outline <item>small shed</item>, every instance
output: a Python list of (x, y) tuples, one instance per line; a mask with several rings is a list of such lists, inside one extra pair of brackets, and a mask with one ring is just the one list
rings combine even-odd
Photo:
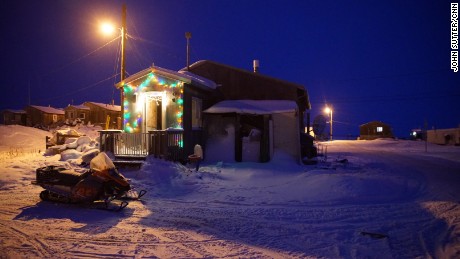
[(84, 123), (87, 122), (90, 117), (90, 107), (89, 107), (82, 104), (80, 105), (68, 105), (68, 106), (64, 108), (65, 114), (65, 119), (71, 123), (72, 123), (77, 120), (78, 120)]
[(20, 125), (24, 125), (25, 127), (27, 120), (27, 115), (25, 110), (17, 110), (7, 109), (2, 112), (2, 114), (3, 124), (8, 125), (16, 125), (14, 124)]
[(456, 146), (460, 145), (460, 126), (457, 128), (443, 129), (439, 129), (427, 130), (427, 141), (431, 143), (443, 145), (456, 145)]
[(359, 139), (362, 140), (371, 140), (379, 138), (393, 138), (392, 130), (390, 126), (390, 125), (387, 124), (380, 121), (372, 121), (367, 123), (366, 123), (359, 126), (360, 131), (360, 135)]
[(25, 108), (27, 115), (27, 125), (35, 127), (48, 127), (59, 122), (63, 122), (65, 119), (65, 114), (64, 110), (55, 108), (50, 106), (42, 106), (30, 105)]
[[(301, 162), (301, 154), (299, 137), (299, 133), (298, 107), (295, 101), (279, 100), (226, 100), (218, 103), (203, 112), (207, 114), (207, 131), (208, 141), (206, 145), (208, 148), (205, 156), (212, 160), (221, 161), (266, 162), (271, 160), (275, 154), (286, 155), (290, 156), (296, 161)], [(221, 152), (226, 149), (229, 152)]]
[(84, 102), (83, 106), (89, 107), (90, 111), (89, 116), (86, 120), (92, 123), (92, 124), (102, 126), (104, 129), (108, 121), (108, 129), (117, 129), (120, 127), (121, 119), (121, 106), (112, 104), (107, 104), (95, 102)]

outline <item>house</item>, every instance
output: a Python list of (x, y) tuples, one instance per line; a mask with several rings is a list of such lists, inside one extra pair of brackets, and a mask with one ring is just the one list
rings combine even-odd
[(64, 110), (55, 108), (48, 106), (49, 107), (43, 106), (30, 105), (25, 108), (27, 114), (26, 125), (36, 127), (48, 127), (52, 126), (57, 123), (65, 121), (65, 114)]
[(427, 142), (443, 145), (460, 145), (460, 125), (458, 128), (442, 129), (438, 129), (428, 130), (426, 131), (427, 135)]
[(144, 156), (151, 154), (174, 160), (184, 160), (188, 154), (193, 153), (194, 144), (203, 144), (202, 133), (203, 122), (201, 113), (203, 109), (209, 107), (216, 84), (207, 79), (153, 66), (136, 73), (115, 86), (123, 89), (123, 132), (129, 134), (122, 134), (116, 131), (101, 131), (101, 149), (110, 151), (119, 156)]
[(17, 110), (7, 109), (2, 112), (2, 114), (3, 124), (7, 125), (11, 125), (15, 124), (20, 125), (24, 125), (25, 127), (27, 120), (27, 115), (25, 110)]
[(379, 121), (373, 121), (366, 123), (359, 126), (360, 134), (359, 140), (371, 140), (379, 138), (393, 138), (393, 136), (391, 128), (389, 125)]
[(69, 104), (68, 106), (64, 108), (65, 114), (65, 120), (69, 122), (70, 123), (74, 123), (75, 121), (79, 121), (83, 123), (87, 123), (89, 118), (90, 118), (90, 107), (83, 105), (84, 104), (78, 105), (71, 105)]
[(80, 107), (84, 106), (89, 108), (89, 113), (84, 113), (86, 117), (86, 121), (90, 122), (95, 125), (101, 126), (104, 128), (112, 129), (116, 129), (120, 128), (121, 120), (121, 106), (112, 104), (107, 104), (95, 102), (84, 102)]
[(291, 155), (300, 162), (300, 134), (304, 127), (303, 115), (310, 109), (307, 92), (303, 86), (210, 61), (199, 61), (180, 71), (174, 71), (154, 66), (132, 75), (115, 86), (123, 91), (123, 130), (119, 131), (114, 130), (102, 131), (100, 136), (101, 150), (110, 151), (119, 156), (144, 156), (151, 154), (173, 160), (185, 161), (188, 155), (192, 154), (196, 144), (201, 145), (205, 151), (204, 157), (211, 156), (210, 151), (218, 146), (207, 137), (229, 136), (232, 145), (226, 148), (234, 161), (269, 161), (277, 150)]
[[(235, 139), (232, 152), (235, 161), (250, 161), (265, 162), (270, 160), (276, 151), (282, 151), (292, 156), (300, 162), (302, 154), (309, 153), (301, 150), (300, 145), (301, 134), (304, 130), (305, 126), (309, 127), (309, 111), (311, 107), (305, 86), (263, 75), (259, 73), (237, 68), (211, 61), (204, 60), (194, 63), (188, 68), (188, 72), (207, 78), (213, 81), (219, 86), (216, 90), (216, 104), (205, 111), (207, 120), (207, 135), (212, 136), (220, 132), (225, 136)], [(207, 149), (208, 153), (219, 159), (213, 151), (214, 146)], [(307, 113), (307, 122), (303, 121), (304, 113)], [(260, 136), (256, 138), (250, 135), (255, 133)], [(227, 133), (234, 130), (234, 136)]]

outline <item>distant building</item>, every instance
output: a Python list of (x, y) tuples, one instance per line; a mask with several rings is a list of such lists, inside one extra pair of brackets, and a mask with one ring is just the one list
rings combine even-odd
[(90, 108), (89, 118), (85, 119), (93, 124), (101, 126), (104, 128), (108, 119), (109, 123), (109, 129), (118, 129), (121, 124), (121, 106), (112, 104), (107, 104), (95, 102), (86, 102), (82, 105)]
[(371, 140), (379, 138), (392, 138), (394, 137), (392, 133), (391, 127), (389, 125), (379, 121), (373, 121), (361, 125), (359, 126), (360, 130), (360, 135), (359, 139), (362, 140)]
[(43, 106), (30, 105), (25, 108), (27, 115), (27, 121), (25, 125), (35, 127), (49, 127), (59, 122), (64, 122), (65, 118), (65, 114), (64, 110), (55, 108), (48, 106), (49, 107)]
[(427, 141), (431, 143), (445, 145), (460, 145), (460, 127), (456, 128), (446, 129), (441, 129), (427, 130)]
[(413, 129), (411, 130), (410, 139), (413, 140), (424, 140), (426, 137), (426, 131), (425, 131), (421, 129)]
[(17, 110), (7, 109), (2, 112), (2, 120), (3, 124), (8, 125), (15, 125), (13, 124), (22, 125), (26, 125), (27, 120), (27, 116), (26, 111), (22, 110)]
[(75, 121), (80, 121), (83, 123), (87, 123), (90, 116), (90, 107), (86, 106), (82, 104), (83, 105), (68, 105), (68, 106), (64, 108), (65, 114), (65, 118), (69, 123), (73, 123)]

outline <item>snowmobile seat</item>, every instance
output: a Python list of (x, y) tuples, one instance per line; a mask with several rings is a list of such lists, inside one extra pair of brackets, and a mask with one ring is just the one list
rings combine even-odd
[(68, 186), (73, 186), (77, 184), (82, 179), (82, 174), (76, 173), (75, 171), (69, 170), (62, 170), (64, 171), (60, 171), (58, 177), (59, 181), (55, 184), (58, 184)]
[(48, 167), (43, 167), (36, 170), (37, 175), (36, 179), (38, 184), (42, 183), (45, 184), (54, 184), (59, 185), (72, 186), (78, 183), (82, 179), (88, 175), (86, 173), (80, 174), (72, 170), (61, 168), (54, 166), (46, 166)]

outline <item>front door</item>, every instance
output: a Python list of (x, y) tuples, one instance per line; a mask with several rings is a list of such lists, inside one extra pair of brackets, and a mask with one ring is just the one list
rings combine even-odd
[(165, 110), (163, 99), (164, 92), (154, 92), (147, 92), (143, 94), (145, 94), (144, 117), (144, 128), (143, 132), (148, 132), (154, 130), (163, 130), (163, 110)]

